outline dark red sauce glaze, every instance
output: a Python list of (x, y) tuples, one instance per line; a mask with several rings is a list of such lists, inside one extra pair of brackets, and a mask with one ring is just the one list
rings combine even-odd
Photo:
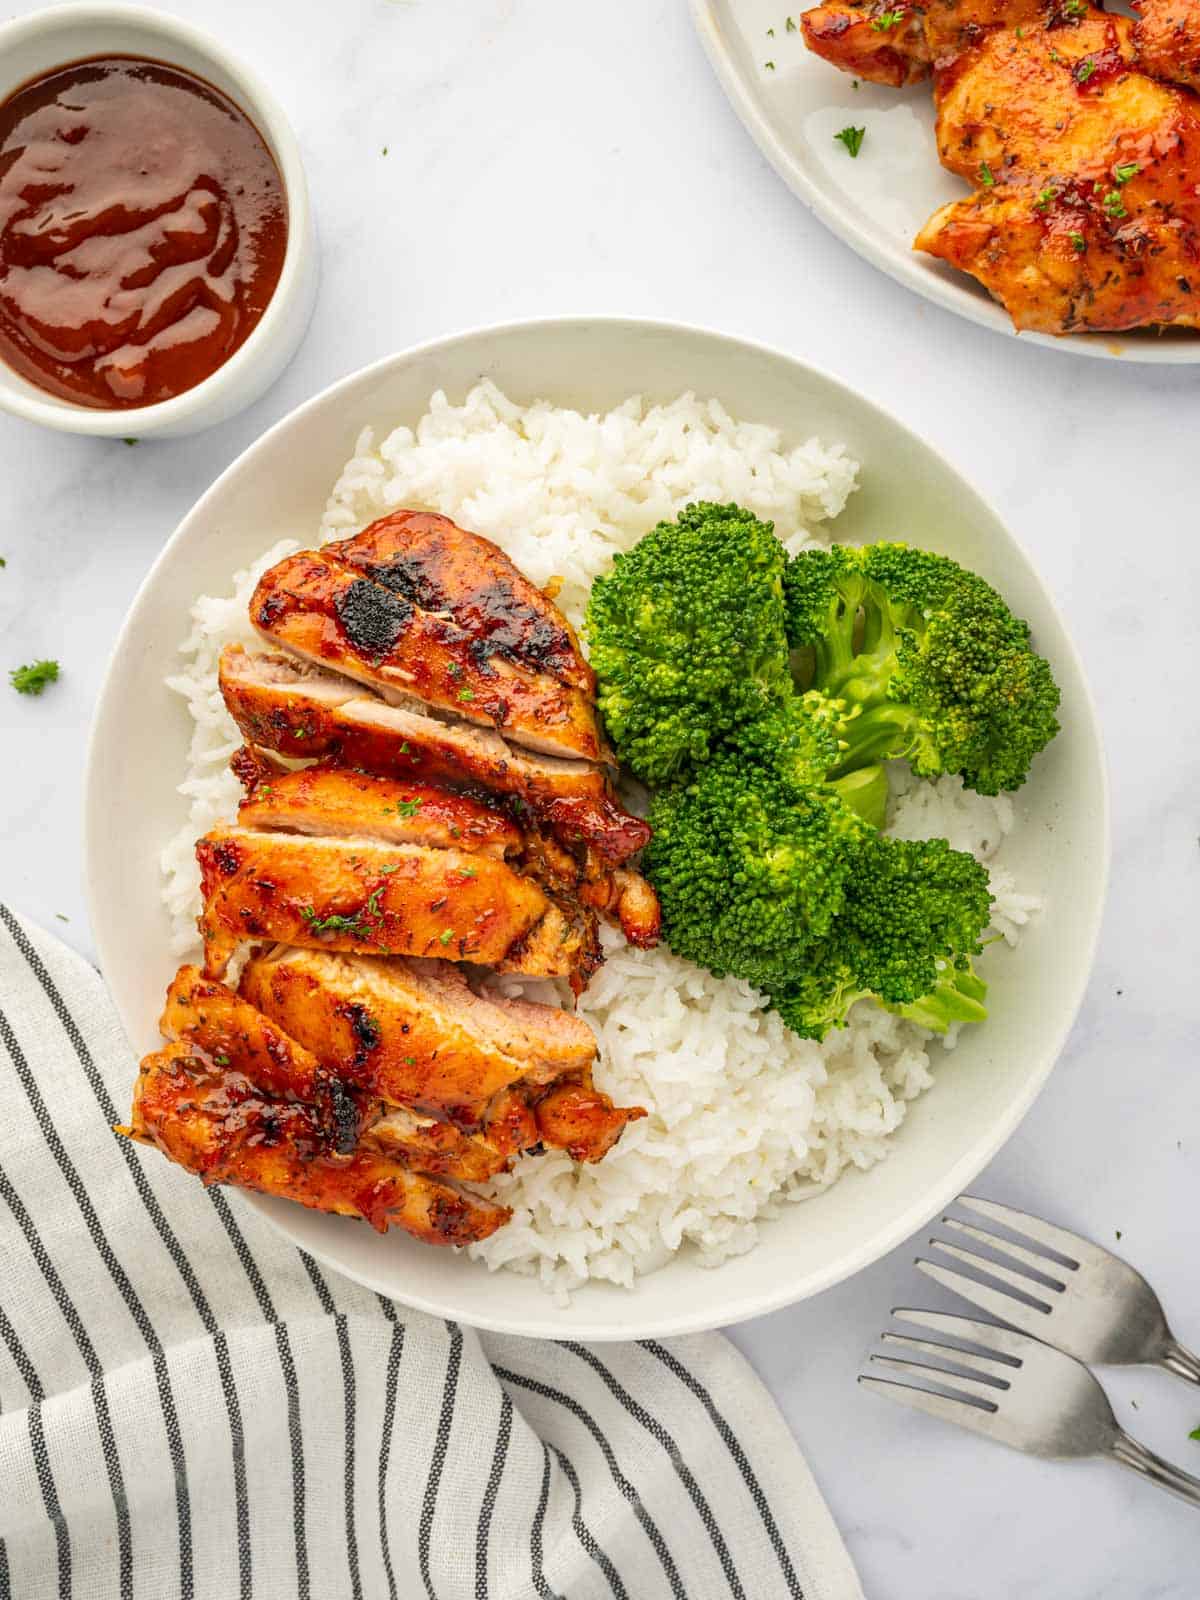
[(222, 365), (256, 327), (277, 285), (287, 247), (287, 208), (280, 173), (258, 130), (232, 101), (199, 77), (135, 56), (78, 61), (25, 85), (0, 106), (0, 357), (29, 381), (56, 396), (98, 409), (118, 409), (159, 403), (195, 386)]

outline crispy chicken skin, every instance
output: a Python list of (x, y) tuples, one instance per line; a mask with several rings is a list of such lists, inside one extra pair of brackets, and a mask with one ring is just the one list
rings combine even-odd
[(354, 1148), (366, 1116), (365, 1100), (354, 1093), (354, 1085), (323, 1066), (319, 1059), (224, 984), (207, 978), (195, 965), (182, 965), (169, 986), (158, 1028), (166, 1040), (186, 1044), (203, 1053), (218, 1067), (232, 1066), (260, 1090), (272, 1097), (308, 1102), (327, 1131), (332, 1146), (343, 1155)]
[(1094, 14), (1070, 28), (994, 34), (953, 66), (942, 82), (937, 134), (943, 162), (965, 176), (977, 176), (984, 161), (998, 181), (970, 198), (941, 208), (919, 233), (916, 246), (976, 276), (1007, 307), (1017, 327), (1054, 333), (1129, 329), (1150, 324), (1200, 325), (1200, 101), (1135, 71), (1132, 26), (1125, 17)]
[(566, 844), (591, 849), (609, 866), (623, 863), (648, 843), (649, 827), (616, 804), (605, 769), (595, 763), (562, 759), (513, 748), (496, 732), (432, 717), (416, 703), (397, 707), (343, 678), (278, 654), (251, 654), (239, 645), (229, 645), (220, 658), (220, 686), (227, 707), (249, 743), (295, 758), (334, 756), (348, 766), (422, 781), (480, 788), (519, 799)]
[(570, 625), (546, 595), (527, 580), (498, 546), (481, 536), (465, 531), (443, 515), (402, 509), (381, 518), (355, 537), (323, 547), (337, 559), (430, 613), (447, 613), (476, 643), (476, 654), (490, 660), (498, 657), (551, 676), (593, 698), (596, 682)]
[(415, 844), (385, 844), (376, 840), (265, 832), (232, 826), (216, 828), (197, 842), (203, 904), (200, 928), (204, 941), (206, 975), (220, 978), (239, 943), (260, 939), (342, 951), (446, 957), (536, 976), (568, 976), (582, 985), (600, 960), (594, 914), (552, 901), (532, 879), (488, 855)]
[(427, 1243), (461, 1245), (488, 1237), (508, 1220), (508, 1210), (409, 1169), (377, 1150), (360, 1145), (351, 1156), (337, 1156), (311, 1106), (265, 1096), (242, 1072), (216, 1066), (183, 1043), (145, 1057), (137, 1081), (130, 1124), (120, 1132), (159, 1148), (167, 1157), (200, 1176), (206, 1184), (227, 1183), (291, 1200), (310, 1208), (363, 1219), (381, 1233), (395, 1225)]
[(597, 1049), (588, 1025), (572, 1013), (517, 998), (499, 1003), (473, 992), (453, 962), (387, 960), (278, 946), (269, 951), (253, 952), (241, 976), (240, 994), (296, 1040), (362, 1090), (389, 1102), (440, 1111), (462, 1127), (481, 1128), (487, 1121), (497, 1094), (523, 1081), (544, 1084), (591, 1067)]
[[(518, 744), (545, 753), (597, 762), (607, 755), (598, 729), (590, 672), (576, 650), (562, 615), (543, 595), (537, 627), (524, 595), (537, 593), (493, 546), (488, 561), (506, 563), (513, 597), (508, 614), (499, 609), (478, 635), (463, 625), (468, 621), (484, 626), (479, 591), (462, 578), (461, 622), (450, 605), (429, 611), (383, 577), (368, 577), (366, 570), (385, 575), (405, 559), (406, 540), (394, 517), (341, 544), (291, 555), (264, 574), (250, 602), (250, 621), (264, 638), (309, 661), (340, 672), (377, 690), (385, 698), (414, 699), (483, 727), (499, 729)], [(561, 654), (557, 640), (575, 657), (574, 683), (554, 673)], [(469, 553), (474, 536), (455, 529)], [(502, 629), (496, 618), (510, 614), (511, 626)], [(437, 570), (448, 578), (448, 563)], [(487, 592), (500, 592), (494, 581)]]

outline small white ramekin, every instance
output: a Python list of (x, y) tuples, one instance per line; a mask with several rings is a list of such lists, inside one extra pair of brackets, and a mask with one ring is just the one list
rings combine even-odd
[(270, 148), (282, 177), (288, 209), (288, 243), (278, 285), (259, 323), (233, 355), (207, 379), (174, 398), (145, 407), (102, 410), (59, 399), (31, 384), (0, 360), (0, 410), (58, 430), (96, 436), (160, 437), (191, 433), (223, 421), (252, 403), (275, 381), (295, 353), (310, 320), (316, 292), (317, 272), (315, 232), (298, 144), (283, 111), (264, 84), (211, 37), (170, 16), (140, 7), (86, 3), (61, 5), (0, 27), (0, 102), (22, 85), (54, 68), (97, 55), (138, 55), (189, 71), (223, 91), (250, 117)]

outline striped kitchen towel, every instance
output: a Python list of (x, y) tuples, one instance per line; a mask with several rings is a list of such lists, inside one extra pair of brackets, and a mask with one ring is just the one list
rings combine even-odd
[(862, 1591), (824, 1503), (775, 1406), (731, 1345), (719, 1335), (596, 1347), (484, 1335), (407, 1310), (328, 1271), (275, 1234), (233, 1191), (211, 1189), (109, 1131), (128, 1105), (135, 1065), (100, 978), (76, 953), (0, 909), (0, 1599), (262, 1600), (437, 1597), (441, 1600), (709, 1600), (854, 1600)]

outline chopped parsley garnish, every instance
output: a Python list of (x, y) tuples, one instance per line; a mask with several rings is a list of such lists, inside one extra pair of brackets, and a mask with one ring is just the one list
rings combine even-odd
[(65, 923), (69, 923), (70, 919), (65, 914), (56, 912), (55, 917), (59, 920)]
[(765, 70), (774, 71), (776, 70), (775, 61), (771, 60), (764, 63)]
[(213, 1056), (214, 1062), (219, 1066), (228, 1066), (230, 1059), (228, 1055), (218, 1053)]
[(1188, 1434), (1188, 1439), (1195, 1441), (1200, 1442), (1200, 1425)]
[(1015, 30), (1015, 33), (1018, 40), (1023, 40), (1024, 36), (1024, 31), (1022, 27), (1018, 26)]
[(300, 912), (311, 933), (345, 933), (356, 939), (366, 940), (371, 937), (370, 930), (364, 925), (363, 918), (377, 919), (380, 913), (379, 904), (383, 890), (381, 886), (373, 891), (364, 906), (353, 915), (333, 914), (323, 918), (318, 917), (313, 906), (300, 907)]
[(842, 143), (851, 157), (856, 158), (861, 148), (866, 131), (865, 127), (847, 126), (834, 135), (835, 140)]
[(474, 692), (468, 688), (459, 689), (456, 699), (460, 702), (471, 702), (474, 698)]
[(1035, 207), (1039, 211), (1045, 213), (1056, 197), (1056, 193), (1053, 187), (1047, 186), (1040, 191)]
[(418, 796), (410, 799), (398, 801), (394, 807), (383, 807), (385, 815), (394, 809), (397, 816), (404, 818), (412, 818), (423, 804), (423, 797)]
[(1115, 220), (1125, 218), (1128, 214), (1118, 189), (1112, 189), (1105, 195), (1103, 203), (1106, 213)]
[(473, 879), (478, 875), (475, 869), (468, 867), (464, 867), (460, 869), (461, 871), (461, 875), (467, 879)]
[(767, 28), (767, 37), (771, 38), (775, 37), (775, 31), (774, 27)]
[(795, 21), (790, 15), (786, 19), (785, 27), (787, 32), (793, 32), (797, 31), (797, 26)]
[(139, 442), (138, 438), (134, 437), (123, 437), (123, 443), (128, 447), (135, 447)]
[(388, 155), (388, 147), (386, 144), (382, 149), (381, 153), (384, 158)]
[(59, 663), (55, 660), (43, 660), (24, 665), (10, 671), (10, 680), (12, 685), (19, 693), (27, 695), (40, 695), (49, 684), (58, 680), (60, 673)]
[(904, 20), (905, 11), (902, 7), (891, 10), (885, 10), (872, 19), (870, 26), (873, 31), (885, 32), (890, 30)]
[(400, 753), (409, 753), (410, 747), (407, 741), (403, 741), (400, 747)]
[(453, 937), (453, 930), (448, 928), (444, 930), (439, 937), (440, 943), (444, 946), (448, 946)]
[(7, 564), (6, 558), (0, 556), (0, 568), (5, 568)]
[(1093, 56), (1087, 56), (1077, 63), (1073, 73), (1076, 83), (1081, 85), (1087, 82), (1096, 70), (1097, 63)]
[(1063, 7), (1063, 14), (1068, 17), (1078, 19), (1086, 15), (1089, 9), (1086, 0), (1065, 0)]
[(1083, 253), (1086, 249), (1086, 241), (1084, 235), (1076, 231), (1072, 231), (1067, 235), (1076, 252)]
[(1114, 168), (1114, 180), (1119, 185), (1124, 185), (1137, 175), (1140, 170), (1140, 165), (1135, 162), (1130, 162), (1119, 165)]
[(995, 178), (987, 162), (982, 162), (979, 169), (980, 181), (984, 186), (990, 187), (995, 184)]

